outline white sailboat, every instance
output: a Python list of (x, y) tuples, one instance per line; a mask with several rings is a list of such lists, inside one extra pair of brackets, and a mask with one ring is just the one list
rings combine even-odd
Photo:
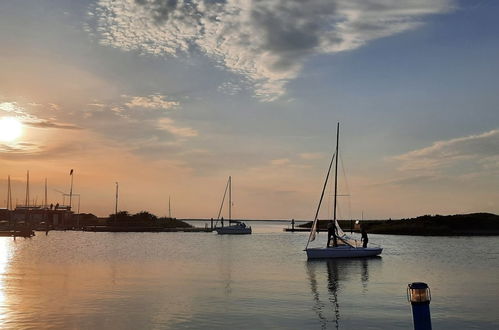
[[(364, 248), (360, 242), (346, 235), (340, 227), (336, 217), (337, 199), (337, 185), (338, 156), (339, 134), (339, 122), (337, 128), (336, 152), (332, 156), (324, 184), (318, 207), (313, 222), (307, 244), (305, 249), (308, 259), (339, 258), (368, 257), (380, 255), (382, 251), (382, 247), (368, 247)], [(335, 181), (334, 194), (333, 217), (334, 224), (337, 230), (337, 234), (338, 246), (328, 247), (309, 247), (309, 244), (315, 239), (317, 230), (318, 215), (331, 170), (332, 164), (335, 159)]]
[[(236, 220), (231, 220), (231, 213), (232, 201), (231, 197), (232, 193), (231, 184), (232, 180), (230, 175), (229, 177), (224, 194), (219, 212), (217, 219), (217, 223), (221, 220), (221, 226), (214, 229), (219, 234), (239, 235), (250, 234), (252, 233), (252, 229), (243, 222)], [(220, 219), (220, 215), (223, 207), (227, 191), (228, 189), (229, 195), (228, 205), (229, 215), (229, 226), (224, 226), (223, 217)]]

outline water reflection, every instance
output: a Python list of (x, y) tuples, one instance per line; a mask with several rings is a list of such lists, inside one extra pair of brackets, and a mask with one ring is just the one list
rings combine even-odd
[[(355, 283), (351, 277), (359, 276), (363, 294), (367, 292), (369, 279), (369, 263), (380, 261), (379, 258), (363, 258), (361, 259), (333, 259), (325, 261), (306, 261), (307, 273), (309, 278), (311, 291), (314, 303), (312, 308), (319, 319), (322, 329), (332, 328), (339, 329), (341, 316), (339, 298), (342, 288), (342, 283), (346, 282)], [(323, 290), (327, 288), (327, 291)]]
[[(367, 283), (368, 285), (369, 277), (369, 272), (368, 265), (369, 259), (363, 258), (361, 261), (361, 280), (363, 289), (363, 293), (366, 293), (368, 288)], [(374, 260), (379, 260), (379, 258), (374, 258), (376, 259), (371, 259)], [(374, 262), (376, 261), (371, 261)]]
[(219, 266), (219, 270), (221, 277), (222, 282), (225, 296), (230, 296), (232, 292), (232, 287), (233, 281), (232, 276), (233, 258), (232, 237), (224, 235), (221, 235), (220, 240), (218, 242), (220, 245), (218, 252), (220, 256), (218, 260)]
[(8, 267), (11, 256), (12, 243), (10, 239), (11, 238), (3, 237), (0, 240), (0, 325), (2, 326), (5, 324), (8, 313), (8, 305), (6, 297), (6, 287), (7, 289), (6, 280), (6, 275), (8, 271)]

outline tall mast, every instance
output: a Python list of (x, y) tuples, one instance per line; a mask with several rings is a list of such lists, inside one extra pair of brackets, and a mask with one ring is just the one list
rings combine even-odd
[(117, 218), (118, 208), (118, 200), (119, 194), (118, 196), (119, 189), (118, 191), (119, 187), (118, 181), (117, 183), (116, 181), (116, 185), (115, 202), (115, 215)]
[(46, 203), (48, 203), (47, 198), (47, 178), (45, 178), (45, 193), (44, 204), (44, 208), (47, 208), (48, 204)]
[(71, 180), (70, 192), (69, 199), (69, 208), (71, 211), (72, 207), (72, 199), (73, 183), (73, 170), (72, 168), (70, 172)]
[(169, 217), (171, 220), (171, 198), (169, 195)]
[(7, 201), (7, 208), (8, 210), (12, 210), (12, 196), (11, 187), (10, 174), (8, 177), (8, 184)]
[(337, 201), (337, 180), (338, 164), (338, 160), (339, 156), (338, 152), (339, 138), (339, 121), (337, 124), (337, 141), (336, 148), (335, 171), (335, 180), (334, 199), (334, 203), (333, 220), (336, 221), (336, 217)]
[(229, 176), (229, 224), (231, 220), (231, 208), (232, 204), (231, 195), (231, 176)]
[(29, 205), (29, 169), (27, 172), (27, 176), (26, 191), (25, 202), (25, 206), (28, 207)]

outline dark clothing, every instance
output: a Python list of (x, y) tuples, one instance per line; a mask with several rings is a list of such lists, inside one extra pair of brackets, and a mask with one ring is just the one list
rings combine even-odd
[(363, 248), (366, 248), (368, 243), (368, 238), (367, 233), (363, 228), (361, 231), (361, 240), (363, 243)]
[(331, 221), (332, 222), (329, 222), (327, 227), (328, 231), (328, 238), (327, 247), (330, 247), (330, 243), (332, 237), (333, 239), (333, 247), (337, 247), (338, 246), (337, 241), (337, 229), (335, 223)]

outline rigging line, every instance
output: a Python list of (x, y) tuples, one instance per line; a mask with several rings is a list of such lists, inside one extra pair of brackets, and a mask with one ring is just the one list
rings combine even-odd
[(229, 185), (229, 181), (227, 181), (227, 182), (224, 193), (221, 205), (220, 206), (219, 212), (218, 213), (217, 220), (215, 224), (215, 228), (217, 226), (218, 222), (218, 221), (220, 218), (220, 217), (224, 203), (227, 192)]
[(317, 219), (320, 208), (324, 195), (325, 189), (326, 189), (329, 177), (333, 162), (335, 158), (335, 153), (333, 153), (326, 177), (321, 194), (318, 206), (315, 215), (313, 224), (311, 229), (306, 247), (306, 249), (307, 249), (312, 237), (314, 232), (313, 227), (316, 226)]

